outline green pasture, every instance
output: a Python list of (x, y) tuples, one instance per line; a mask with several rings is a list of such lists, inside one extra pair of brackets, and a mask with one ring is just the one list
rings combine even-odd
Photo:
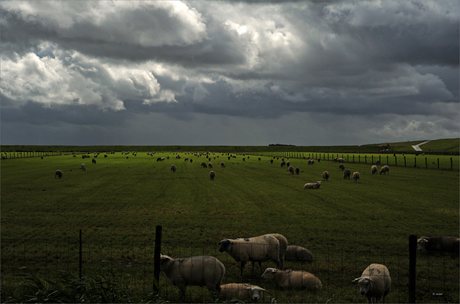
[[(353, 280), (371, 263), (382, 263), (388, 266), (393, 279), (393, 287), (386, 302), (408, 302), (408, 236), (459, 235), (459, 186), (458, 155), (453, 158), (454, 170), (450, 169), (450, 156), (427, 156), (428, 170), (422, 155), (406, 157), (406, 167), (401, 156), (389, 155), (390, 175), (371, 175), (371, 161), (380, 158), (381, 164), (387, 164), (387, 154), (344, 154), (345, 166), (362, 174), (359, 183), (343, 179), (337, 163), (332, 161), (333, 154), (321, 155), (321, 161), (309, 166), (303, 157), (319, 157), (308, 152), (269, 152), (247, 155), (221, 153), (209, 154), (216, 176), (212, 182), (209, 177), (210, 168), (201, 168), (201, 162), (210, 162), (206, 157), (180, 152), (181, 159), (176, 159), (177, 152), (161, 152), (151, 156), (144, 152), (135, 155), (109, 154), (106, 159), (103, 152), (98, 156), (94, 165), (87, 159), (70, 155), (11, 159), (1, 160), (1, 260), (2, 302), (19, 291), (24, 281), (19, 267), (26, 266), (40, 277), (52, 278), (55, 271), (64, 269), (78, 275), (79, 230), (83, 237), (83, 275), (95, 272), (108, 262), (114, 268), (122, 283), (139, 296), (152, 292), (155, 227), (160, 224), (163, 228), (162, 253), (177, 258), (203, 254), (215, 256), (228, 268), (223, 283), (248, 282), (264, 287), (271, 292), (264, 297), (264, 302), (307, 302), (354, 303), (365, 302)], [(323, 284), (323, 289), (315, 293), (304, 291), (281, 290), (261, 280), (258, 264), (253, 274), (248, 263), (242, 278), (238, 277), (238, 264), (226, 254), (218, 252), (218, 242), (225, 238), (249, 237), (274, 232), (282, 233), (291, 244), (304, 246), (312, 251), (316, 261), (310, 264), (286, 262), (286, 268), (307, 270), (318, 276)], [(448, 254), (421, 254), (417, 255), (417, 302), (459, 302), (459, 258)], [(162, 274), (160, 280), (160, 295), (165, 301), (178, 302), (178, 292)], [(187, 296), (188, 302), (213, 302), (207, 288), (191, 287)], [(326, 170), (331, 173), (330, 181), (323, 181), (319, 190), (303, 190), (304, 183), (322, 180), (321, 173)], [(279, 165), (283, 156), (301, 171), (299, 175), (293, 175)], [(57, 168), (65, 172), (62, 179), (54, 178)], [(448, 168), (437, 170), (437, 159)], [(277, 267), (273, 262), (265, 262), (262, 267)], [(87, 172), (79, 169), (82, 162), (86, 164)], [(171, 163), (178, 167), (174, 174), (170, 169)], [(417, 166), (409, 162), (417, 156)], [(158, 157), (170, 158), (157, 162)], [(225, 162), (225, 168), (221, 168), (220, 161)]]

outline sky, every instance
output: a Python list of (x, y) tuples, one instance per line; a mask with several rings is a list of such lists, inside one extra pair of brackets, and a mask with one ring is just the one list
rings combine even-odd
[(1, 145), (249, 145), (290, 144), (301, 146), (320, 145), (352, 145), (460, 137), (459, 84), (459, 36), (460, 0), (370, 1), (172, 1), (0, 1), (1, 57), (0, 108), (1, 109)]

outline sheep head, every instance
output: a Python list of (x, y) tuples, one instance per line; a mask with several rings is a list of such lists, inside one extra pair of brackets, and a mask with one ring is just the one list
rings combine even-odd
[(228, 251), (230, 246), (234, 243), (229, 239), (225, 239), (219, 242), (220, 249), (219, 247), (219, 250), (221, 252)]
[(358, 280), (358, 284), (360, 288), (360, 291), (361, 295), (365, 295), (374, 288), (374, 282), (370, 277), (366, 276), (367, 277), (361, 277), (354, 280)]
[(268, 280), (273, 277), (273, 276), (277, 271), (278, 273), (278, 269), (274, 268), (267, 268), (264, 272), (261, 277), (265, 279), (269, 279)]

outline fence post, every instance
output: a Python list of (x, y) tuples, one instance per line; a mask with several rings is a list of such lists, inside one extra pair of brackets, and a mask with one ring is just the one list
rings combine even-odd
[(81, 281), (82, 277), (82, 231), (80, 228), (79, 233), (79, 278)]
[(453, 170), (453, 161), (451, 156), (450, 160), (451, 164), (451, 170)]
[(415, 303), (416, 297), (415, 299), (416, 285), (416, 257), (417, 239), (416, 235), (410, 235), (409, 238), (409, 303)]
[(161, 246), (162, 230), (162, 226), (158, 225), (156, 227), (155, 241), (154, 262), (154, 281), (153, 288), (156, 293), (160, 292), (159, 291), (159, 286), (160, 266), (160, 258)]
[(426, 168), (428, 168), (427, 159), (427, 157), (425, 157), (425, 162)]

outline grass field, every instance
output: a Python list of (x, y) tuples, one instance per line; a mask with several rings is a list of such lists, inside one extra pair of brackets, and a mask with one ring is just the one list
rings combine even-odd
[[(180, 152), (182, 159), (175, 159), (176, 154), (163, 152), (150, 157), (145, 152), (127, 156), (119, 154), (98, 157), (96, 166), (88, 159), (75, 158), (70, 155), (39, 158), (8, 159), (1, 162), (2, 301), (17, 290), (23, 279), (14, 275), (19, 267), (26, 266), (41, 276), (47, 277), (60, 268), (78, 272), (78, 232), (82, 229), (84, 242), (84, 272), (98, 271), (103, 260), (114, 267), (128, 288), (141, 295), (152, 290), (155, 225), (163, 225), (163, 253), (177, 258), (203, 254), (217, 256), (228, 269), (223, 283), (250, 282), (271, 290), (264, 300), (270, 302), (273, 296), (279, 302), (325, 302), (348, 303), (365, 302), (353, 280), (372, 262), (387, 264), (393, 279), (393, 287), (387, 302), (408, 302), (408, 235), (459, 235), (459, 185), (458, 156), (453, 157), (457, 170), (437, 170), (412, 167), (391, 167), (389, 175), (371, 175), (369, 163), (346, 163), (350, 169), (361, 173), (361, 183), (343, 179), (337, 163), (325, 160), (308, 166), (306, 160), (290, 158), (291, 164), (301, 170), (300, 175), (290, 175), (277, 159), (270, 165), (271, 156), (251, 156), (243, 161), (242, 154), (228, 160), (228, 154), (218, 153), (211, 155), (216, 177), (214, 181), (209, 180), (209, 169), (200, 168), (200, 163), (208, 159)], [(287, 268), (308, 270), (317, 275), (325, 288), (315, 293), (278, 289), (260, 279), (258, 265), (254, 274), (246, 269), (242, 279), (238, 278), (237, 263), (225, 253), (218, 252), (218, 242), (225, 238), (248, 237), (273, 232), (282, 233), (291, 244), (304, 246), (313, 252), (315, 260), (312, 264), (286, 263)], [(447, 255), (418, 254), (417, 302), (459, 302), (459, 258)], [(178, 301), (177, 291), (162, 274), (160, 281), (162, 298), (171, 302)], [(212, 302), (208, 290), (192, 286), (187, 301), (198, 302)], [(305, 183), (320, 180), (324, 169), (331, 173), (330, 181), (324, 182), (319, 190), (302, 190)], [(54, 173), (58, 168), (64, 172), (63, 179), (54, 179)], [(172, 163), (178, 167), (176, 174), (169, 171)], [(78, 169), (83, 161), (87, 166), (87, 172)], [(266, 262), (262, 267), (275, 267), (274, 262)], [(166, 161), (157, 162), (157, 157), (169, 157)], [(226, 168), (219, 168), (220, 161), (226, 162)], [(192, 157), (193, 162), (183, 160)]]

